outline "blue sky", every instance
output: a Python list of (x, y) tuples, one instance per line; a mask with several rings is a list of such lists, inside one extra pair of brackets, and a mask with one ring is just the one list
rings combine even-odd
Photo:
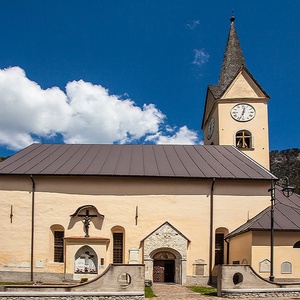
[(203, 136), (201, 124), (207, 85), (217, 84), (230, 24), (229, 19), (233, 8), (236, 19), (235, 24), (248, 69), (270, 96), (269, 107), (270, 150), (278, 150), (300, 147), (299, 119), (300, 47), (300, 0), (281, 1), (277, 0), (210, 1), (192, 0), (148, 0), (115, 1), (89, 0), (43, 0), (11, 0), (1, 2), (0, 20), (1, 51), (0, 56), (0, 156), (7, 156), (34, 142), (105, 143), (201, 143)]

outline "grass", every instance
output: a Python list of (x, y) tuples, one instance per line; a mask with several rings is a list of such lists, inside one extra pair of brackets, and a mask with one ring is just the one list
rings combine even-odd
[(153, 292), (152, 288), (147, 286), (146, 288), (145, 286), (145, 298), (151, 298), (156, 297)]
[(0, 282), (0, 285), (32, 285), (32, 282)]
[(212, 296), (217, 296), (217, 289), (213, 287), (207, 286), (188, 286), (189, 289), (195, 292), (199, 293), (203, 295)]

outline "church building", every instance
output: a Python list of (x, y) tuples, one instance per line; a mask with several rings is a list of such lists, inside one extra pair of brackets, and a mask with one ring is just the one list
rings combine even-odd
[[(277, 178), (269, 172), (268, 119), (268, 95), (247, 69), (232, 17), (225, 53), (217, 86), (208, 86), (202, 125), (205, 137), (204, 145), (149, 145), (33, 144), (0, 163), (0, 224), (1, 228), (0, 271), (0, 281), (19, 280), (79, 280), (83, 277), (94, 277), (102, 273), (109, 264), (145, 264), (145, 277), (154, 282), (171, 282), (179, 284), (206, 284), (215, 278), (217, 264), (249, 264), (263, 277), (269, 277), (269, 219), (270, 191)], [(277, 246), (281, 254), (275, 259), (279, 263), (287, 262), (294, 266), (289, 274), (275, 269), (275, 277), (286, 278), (300, 278), (300, 264), (297, 260), (298, 247), (293, 247), (299, 239), (299, 225), (287, 227), (285, 221), (281, 224), (289, 233), (284, 235)], [(276, 205), (279, 212), (293, 201), (282, 195), (279, 189), (275, 194), (280, 196), (282, 205)], [(292, 210), (296, 219), (299, 208), (295, 202)], [(287, 256), (282, 255), (288, 247)]]

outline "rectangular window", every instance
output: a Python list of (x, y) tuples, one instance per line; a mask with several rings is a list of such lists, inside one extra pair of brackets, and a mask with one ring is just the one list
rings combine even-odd
[(62, 231), (54, 231), (54, 262), (63, 262), (64, 260), (64, 232)]
[(123, 263), (123, 233), (113, 233), (113, 263)]

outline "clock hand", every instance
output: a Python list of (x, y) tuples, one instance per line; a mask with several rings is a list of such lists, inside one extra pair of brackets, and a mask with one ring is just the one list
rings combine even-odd
[(241, 115), (239, 119), (240, 121), (243, 116), (245, 112), (245, 107), (243, 107), (243, 110)]

